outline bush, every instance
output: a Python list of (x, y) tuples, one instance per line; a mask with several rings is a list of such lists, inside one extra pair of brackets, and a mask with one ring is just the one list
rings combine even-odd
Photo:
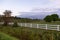
[(8, 24), (9, 23), (5, 22), (4, 21), (3, 26), (7, 26)]
[(13, 27), (19, 27), (18, 23), (16, 22), (14, 22)]

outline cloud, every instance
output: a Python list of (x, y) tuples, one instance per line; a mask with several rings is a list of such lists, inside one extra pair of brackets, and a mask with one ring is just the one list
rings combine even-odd
[(55, 8), (60, 8), (60, 0), (48, 0), (51, 2), (50, 5)]
[[(51, 9), (55, 8), (60, 8), (60, 0), (0, 0), (0, 14), (2, 14), (4, 10), (7, 10), (5, 9), (10, 10), (13, 12), (13, 15), (19, 15), (20, 13), (18, 12), (26, 12), (24, 11), (29, 12), (32, 8), (32, 11), (37, 11), (38, 12), (43, 10), (44, 11), (54, 11)], [(50, 9), (46, 9), (46, 8), (50, 8)]]
[(58, 8), (35, 8), (30, 11), (32, 12), (56, 12), (60, 9)]

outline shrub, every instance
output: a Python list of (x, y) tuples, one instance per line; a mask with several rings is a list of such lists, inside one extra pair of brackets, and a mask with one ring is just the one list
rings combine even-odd
[(13, 27), (19, 27), (18, 23), (16, 22), (14, 22)]
[(3, 26), (7, 26), (8, 24), (9, 23), (5, 22), (4, 21)]

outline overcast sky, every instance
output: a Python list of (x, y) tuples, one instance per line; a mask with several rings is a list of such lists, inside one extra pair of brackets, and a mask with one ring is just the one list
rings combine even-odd
[(3, 10), (11, 10), (13, 13), (13, 15), (18, 15), (19, 12), (31, 12), (29, 11), (34, 10), (42, 8), (60, 8), (60, 0), (0, 0), (0, 14), (3, 14), (1, 13), (5, 11)]

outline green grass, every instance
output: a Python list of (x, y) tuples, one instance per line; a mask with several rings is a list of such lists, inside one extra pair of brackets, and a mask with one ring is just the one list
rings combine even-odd
[(33, 23), (44, 24), (56, 24), (60, 25), (60, 21), (50, 22), (46, 22), (43, 20), (24, 20), (20, 19), (16, 21), (23, 23), (21, 22), (25, 23), (23, 22), (28, 23)]
[(33, 23), (44, 24), (53, 24), (60, 25), (60, 21), (53, 22), (49, 22), (41, 21), (34, 21), (29, 23)]
[(20, 40), (60, 40), (60, 32), (56, 31), (48, 30), (41, 29), (33, 28), (29, 28), (25, 27), (27, 28), (23, 27), (9, 27), (11, 26), (7, 27), (6, 26), (4, 27), (0, 27), (0, 31), (14, 37), (18, 38)]
[(0, 40), (19, 40), (6, 34), (0, 32)]

